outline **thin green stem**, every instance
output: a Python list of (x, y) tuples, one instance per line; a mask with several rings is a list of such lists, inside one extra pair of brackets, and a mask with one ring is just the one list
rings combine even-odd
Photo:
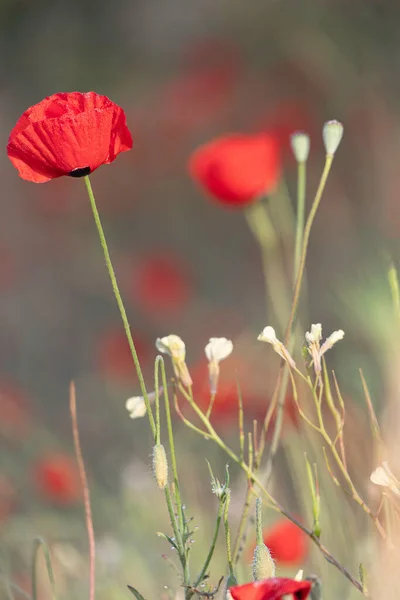
[(283, 328), (286, 321), (289, 310), (286, 294), (286, 286), (283, 265), (278, 261), (277, 253), (279, 240), (269, 216), (267, 209), (260, 200), (246, 209), (245, 214), (249, 227), (260, 247), (266, 297), (270, 301), (273, 314), (279, 325)]
[(160, 415), (160, 411), (159, 388), (159, 366), (161, 361), (163, 364), (163, 360), (161, 356), (157, 356), (155, 361), (154, 368), (155, 399), (156, 415), (156, 432), (155, 441), (156, 445), (161, 445), (161, 434)]
[(229, 489), (226, 492), (226, 497), (224, 511), (224, 522), (226, 545), (228, 566), (229, 570), (229, 574), (232, 576), (234, 575), (233, 566), (232, 554), (231, 549), (231, 539), (228, 515), (231, 497), (231, 493)]
[(298, 165), (297, 198), (297, 208), (296, 231), (295, 243), (294, 266), (294, 280), (296, 281), (299, 269), (303, 236), (305, 216), (306, 183), (306, 162), (299, 162)]
[(37, 537), (34, 541), (32, 564), (32, 600), (38, 600), (37, 591), (37, 564), (38, 554), (41, 547), (45, 558), (45, 562), (51, 588), (51, 594), (52, 600), (56, 600), (55, 583), (54, 574), (50, 555), (49, 550), (45, 541), (41, 538)]
[(262, 502), (261, 498), (257, 498), (256, 501), (256, 543), (259, 545), (263, 545), (263, 537), (262, 516)]
[(132, 356), (136, 370), (142, 394), (145, 402), (150, 425), (154, 439), (156, 438), (156, 428), (151, 408), (149, 401), (144, 379), (134, 343), (132, 337), (129, 323), (117, 282), (108, 247), (98, 211), (89, 176), (85, 176), (84, 179), (90, 202), (94, 218), (104, 255), (105, 261), (111, 282), (113, 291), (115, 296)]
[[(203, 581), (215, 550), (217, 540), (221, 522), (225, 503), (223, 499), (220, 499), (219, 507), (217, 517), (214, 533), (209, 551), (202, 569), (193, 586), (195, 589)], [(193, 594), (193, 592), (189, 592), (187, 596), (187, 600), (189, 600)]]
[(292, 305), (289, 318), (284, 337), (284, 346), (288, 346), (295, 319), (299, 301), (301, 289), (305, 268), (309, 242), (312, 227), (326, 184), (333, 161), (334, 155), (327, 154), (325, 164), (318, 187), (304, 230), (303, 242), (299, 265), (293, 296)]
[(216, 393), (212, 393), (210, 397), (210, 400), (206, 415), (208, 419), (211, 415), (212, 411), (216, 396)]
[(165, 410), (170, 454), (173, 477), (175, 501), (177, 506), (180, 530), (183, 532), (184, 528), (184, 518), (180, 490), (176, 457), (175, 446), (170, 407), (169, 396), (166, 374), (165, 363), (162, 356), (157, 357), (159, 367), (161, 370), (162, 381), (165, 401)]

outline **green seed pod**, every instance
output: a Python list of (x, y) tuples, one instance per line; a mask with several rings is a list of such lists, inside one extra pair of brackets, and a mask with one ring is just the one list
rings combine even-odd
[(271, 578), (275, 576), (275, 565), (268, 548), (265, 544), (257, 544), (254, 551), (252, 567), (254, 581), (257, 581), (268, 578)]
[(158, 487), (162, 490), (166, 487), (168, 480), (168, 464), (165, 449), (162, 444), (156, 444), (153, 449), (152, 462), (152, 468), (154, 477)]

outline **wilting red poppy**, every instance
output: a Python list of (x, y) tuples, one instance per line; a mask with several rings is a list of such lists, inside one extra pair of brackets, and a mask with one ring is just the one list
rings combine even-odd
[(269, 549), (274, 560), (281, 565), (285, 565), (302, 564), (307, 557), (308, 549), (308, 539), (305, 533), (293, 523), (287, 519), (281, 519), (265, 531), (263, 536), (264, 542)]
[(67, 455), (63, 454), (47, 455), (40, 460), (33, 466), (33, 476), (36, 488), (41, 495), (46, 499), (57, 504), (64, 505), (68, 505), (76, 503), (81, 497), (81, 484), (77, 467), (74, 459)]
[(134, 303), (140, 306), (143, 311), (151, 315), (158, 314), (162, 315), (181, 312), (191, 297), (191, 287), (186, 266), (180, 259), (164, 252), (150, 255), (143, 258), (133, 270), (131, 286), (131, 296)]
[[(108, 377), (118, 379), (123, 379), (135, 377), (135, 369), (129, 345), (124, 330), (121, 328), (115, 327), (104, 332), (99, 340), (97, 350), (97, 361), (98, 367), (102, 374)], [(135, 346), (141, 365), (145, 366), (151, 354), (150, 346), (142, 337), (138, 336), (136, 332), (132, 332)]]
[(286, 578), (270, 578), (247, 584), (231, 587), (230, 590), (233, 600), (280, 600), (288, 595), (292, 595), (293, 600), (305, 600), (308, 596), (310, 592), (312, 584), (308, 581), (298, 581)]
[(274, 190), (278, 182), (280, 174), (280, 163), (279, 142), (274, 136), (269, 134), (247, 135), (236, 134), (219, 138), (198, 148), (192, 155), (189, 162), (189, 170), (191, 175), (205, 190), (210, 196), (226, 205), (242, 207), (269, 193)]
[(87, 175), (102, 165), (111, 163), (119, 153), (129, 150), (132, 146), (132, 138), (126, 124), (125, 112), (121, 108), (106, 97), (92, 92), (84, 93), (73, 92), (69, 93), (57, 93), (44, 99), (23, 113), (10, 135), (7, 147), (8, 156), (22, 178), (39, 184), (64, 175), (75, 177)]

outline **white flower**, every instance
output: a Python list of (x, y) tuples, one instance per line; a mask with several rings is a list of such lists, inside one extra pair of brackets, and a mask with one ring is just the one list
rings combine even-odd
[(311, 356), (315, 372), (318, 378), (319, 377), (322, 369), (321, 362), (321, 358), (326, 351), (332, 348), (335, 343), (344, 338), (344, 331), (340, 330), (334, 331), (325, 341), (321, 347), (320, 342), (322, 338), (322, 328), (321, 324), (313, 324), (311, 327), (311, 331), (305, 334), (305, 338), (308, 346), (308, 351)]
[(146, 413), (146, 407), (143, 396), (136, 396), (128, 399), (125, 404), (126, 408), (130, 413), (130, 417), (133, 419), (143, 417)]
[(233, 345), (232, 341), (226, 338), (222, 337), (223, 338), (210, 338), (208, 343), (205, 348), (205, 353), (207, 358), (209, 362), (216, 362), (218, 363), (222, 360), (226, 358), (232, 353), (233, 349)]
[[(130, 418), (134, 419), (142, 417), (146, 414), (146, 407), (145, 402), (143, 396), (135, 396), (128, 399), (125, 404), (126, 409), (130, 412)], [(156, 397), (156, 392), (152, 392), (147, 395), (150, 404), (154, 402)], [(159, 396), (161, 396), (163, 392), (163, 388), (162, 385), (159, 389)]]
[(192, 384), (192, 380), (185, 362), (186, 350), (185, 344), (179, 336), (172, 334), (162, 338), (157, 338), (156, 343), (156, 348), (162, 353), (170, 355), (172, 360), (175, 376), (182, 381), (183, 385), (189, 388)]
[(394, 493), (398, 496), (400, 496), (400, 485), (391, 470), (387, 462), (388, 461), (383, 461), (381, 465), (376, 468), (373, 472), (370, 477), (371, 482), (377, 485), (388, 488)]
[(257, 340), (269, 343), (273, 346), (274, 351), (282, 357), (289, 364), (291, 368), (295, 368), (295, 363), (288, 351), (280, 340), (276, 336), (275, 331), (272, 326), (267, 326), (258, 337)]
[(325, 341), (321, 348), (321, 355), (322, 355), (328, 350), (332, 348), (334, 344), (343, 339), (344, 335), (344, 331), (342, 330), (337, 330), (332, 333)]
[(216, 394), (218, 386), (219, 373), (220, 371), (219, 362), (227, 358), (233, 352), (233, 345), (232, 341), (225, 338), (211, 338), (205, 348), (205, 353), (208, 360), (210, 388), (211, 394)]
[(311, 331), (306, 333), (305, 335), (306, 339), (309, 344), (314, 343), (318, 343), (321, 341), (322, 337), (322, 325), (320, 324), (314, 324), (312, 325), (311, 326)]
[(186, 349), (185, 344), (181, 338), (176, 335), (172, 334), (161, 338), (157, 338), (156, 343), (156, 347), (159, 352), (170, 355), (173, 359), (181, 361), (185, 361)]

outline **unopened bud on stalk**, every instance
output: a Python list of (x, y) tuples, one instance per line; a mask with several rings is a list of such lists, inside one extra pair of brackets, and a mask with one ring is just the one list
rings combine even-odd
[(327, 155), (334, 155), (341, 141), (343, 134), (344, 129), (342, 123), (336, 120), (332, 120), (325, 123), (323, 127), (323, 138), (326, 151)]
[(308, 159), (310, 148), (310, 138), (307, 133), (301, 132), (294, 132), (290, 138), (291, 147), (296, 160), (299, 164), (307, 161)]
[(156, 444), (153, 449), (152, 464), (153, 475), (158, 487), (162, 490), (166, 487), (168, 480), (168, 464), (165, 449), (162, 444)]
[(253, 577), (254, 581), (257, 581), (268, 578), (271, 578), (275, 576), (275, 565), (268, 548), (265, 544), (257, 544), (254, 551), (252, 567)]
[(262, 502), (261, 498), (257, 498), (256, 503), (256, 534), (257, 544), (254, 551), (252, 567), (253, 577), (254, 581), (258, 581), (264, 579), (275, 577), (275, 565), (268, 548), (263, 542), (262, 527)]

